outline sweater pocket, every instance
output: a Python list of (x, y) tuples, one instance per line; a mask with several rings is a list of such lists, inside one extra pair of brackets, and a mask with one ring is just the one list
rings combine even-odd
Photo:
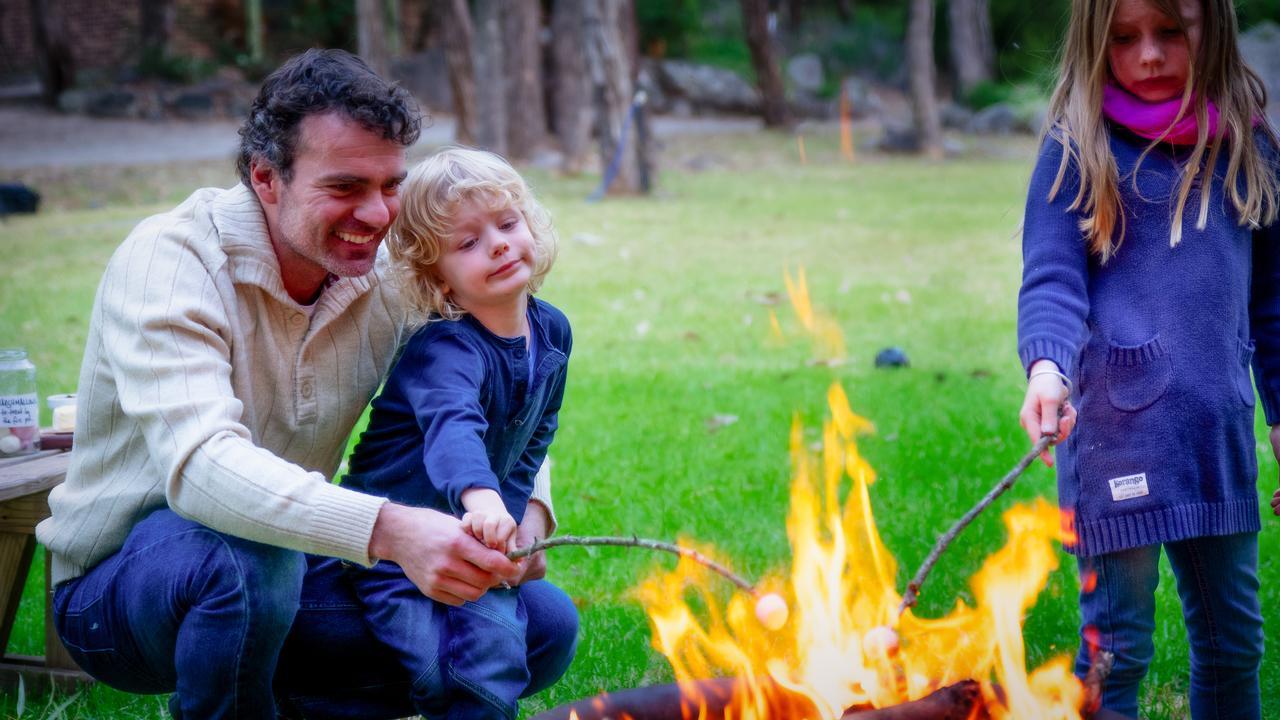
[(1237, 340), (1239, 364), (1235, 369), (1235, 383), (1241, 399), (1247, 407), (1254, 407), (1256, 402), (1254, 388), (1251, 375), (1251, 360), (1255, 350), (1255, 343)]
[(1107, 392), (1109, 401), (1113, 407), (1121, 411), (1134, 412), (1147, 408), (1161, 398), (1168, 388), (1172, 374), (1171, 359), (1157, 336), (1146, 342), (1136, 346), (1124, 346), (1112, 344), (1109, 348), (1106, 371)]

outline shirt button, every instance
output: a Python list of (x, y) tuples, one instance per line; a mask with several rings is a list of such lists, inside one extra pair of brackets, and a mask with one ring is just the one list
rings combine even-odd
[(306, 319), (303, 314), (299, 313), (292, 316), (290, 320), (293, 327), (299, 329), (303, 328), (306, 324)]
[(302, 381), (300, 391), (301, 389), (301, 394), (304, 399), (309, 400), (312, 398), (314, 390), (312, 381), (310, 379)]

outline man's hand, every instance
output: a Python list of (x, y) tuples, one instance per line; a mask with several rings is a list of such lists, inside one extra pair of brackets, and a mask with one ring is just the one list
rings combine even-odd
[(460, 522), (451, 516), (429, 509), (408, 507), (389, 502), (383, 505), (373, 530), (369, 550), (371, 557), (386, 559), (397, 563), (413, 583), (427, 596), (437, 601), (456, 606), (475, 600), (504, 579), (518, 575), (520, 568), (502, 553), (486, 547), (464, 531)]
[[(1033, 445), (1044, 435), (1055, 435), (1055, 444), (1066, 439), (1074, 427), (1077, 413), (1070, 403), (1067, 387), (1057, 375), (1057, 365), (1050, 360), (1042, 359), (1033, 364), (1024, 401), (1019, 414), (1020, 423), (1028, 435)], [(1041, 455), (1042, 461), (1050, 468), (1054, 463), (1051, 448), (1046, 448)]]
[[(1280, 425), (1276, 425), (1270, 427), (1269, 438), (1274, 457), (1280, 462)], [(1271, 498), (1270, 505), (1275, 515), (1280, 516), (1280, 489), (1277, 489)]]
[[(535, 540), (546, 539), (550, 523), (547, 511), (541, 502), (531, 501), (527, 506), (524, 517), (517, 530), (516, 537), (517, 549), (529, 547)], [(544, 578), (547, 570), (546, 551), (540, 551), (522, 559), (523, 572), (512, 584), (519, 584)]]

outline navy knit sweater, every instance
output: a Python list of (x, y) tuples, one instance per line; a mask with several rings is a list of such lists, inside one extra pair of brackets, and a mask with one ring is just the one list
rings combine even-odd
[(373, 401), (369, 423), (353, 454), (343, 486), (413, 506), (434, 508), (460, 517), (465, 511), (460, 498), (467, 488), (489, 488), (499, 493), (509, 514), (521, 522), (538, 472), (557, 429), (572, 343), (569, 321), (556, 307), (530, 296), (528, 315), (537, 353), (532, 379), (524, 337), (506, 338), (493, 334), (471, 315), (428, 323), (411, 337), (387, 379), (381, 394)]
[(1227, 158), (1223, 152), (1212, 185), (1206, 229), (1195, 229), (1200, 190), (1195, 189), (1187, 201), (1180, 245), (1170, 248), (1170, 226), (1181, 150), (1164, 144), (1143, 158), (1134, 188), (1134, 167), (1148, 141), (1112, 126), (1111, 146), (1119, 172), (1126, 234), (1118, 251), (1104, 267), (1086, 247), (1078, 212), (1067, 211), (1079, 187), (1078, 173), (1070, 166), (1053, 202), (1046, 201), (1063, 153), (1059, 141), (1046, 138), (1030, 182), (1023, 237), (1024, 272), (1019, 301), (1019, 355), (1026, 369), (1042, 357), (1053, 361), (1074, 381), (1073, 403), (1079, 412), (1076, 430), (1057, 450), (1059, 500), (1077, 537), (1066, 549), (1087, 556), (1201, 536), (1260, 530), (1250, 360), (1257, 347), (1259, 387), (1269, 423), (1280, 422), (1280, 284), (1276, 227), (1255, 232), (1238, 224), (1236, 211), (1221, 189)]

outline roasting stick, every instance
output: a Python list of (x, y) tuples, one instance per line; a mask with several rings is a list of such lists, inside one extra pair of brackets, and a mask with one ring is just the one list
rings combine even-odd
[(1033, 447), (982, 499), (963, 516), (943, 535), (939, 539), (909, 584), (898, 610), (899, 617), (907, 609), (914, 606), (918, 599), (919, 592), (932, 568), (943, 553), (955, 539), (973, 520), (979, 514), (994, 502), (1000, 495), (1009, 490), (1021, 475), (1047, 447), (1054, 443), (1054, 435), (1044, 435)]
[(609, 546), (634, 547), (666, 552), (689, 558), (726, 578), (746, 592), (754, 596), (757, 592), (753, 584), (707, 556), (695, 550), (670, 543), (633, 536), (629, 538), (609, 536), (598, 537), (582, 536), (560, 536), (547, 539), (536, 539), (529, 547), (518, 549), (507, 554), (509, 559), (516, 560), (546, 549), (561, 546)]

